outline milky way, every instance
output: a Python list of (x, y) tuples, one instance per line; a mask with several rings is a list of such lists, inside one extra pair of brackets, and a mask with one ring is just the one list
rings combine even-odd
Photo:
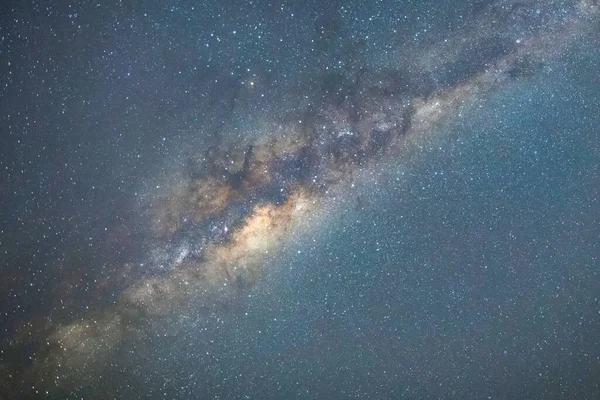
[[(45, 340), (37, 359), (27, 371), (25, 380), (37, 388), (74, 387), (93, 381), (107, 366), (124, 341), (135, 341), (151, 334), (153, 323), (175, 313), (218, 312), (253, 290), (282, 248), (298, 237), (306, 236), (326, 222), (333, 196), (344, 197), (350, 184), (358, 173), (372, 169), (383, 159), (403, 159), (411, 156), (422, 138), (440, 124), (452, 118), (462, 105), (474, 102), (482, 96), (533, 74), (550, 59), (560, 57), (595, 21), (599, 5), (588, 0), (580, 2), (570, 14), (542, 24), (534, 33), (515, 38), (511, 33), (497, 39), (512, 23), (510, 19), (529, 10), (526, 4), (508, 11), (487, 10), (461, 35), (415, 49), (409, 61), (398, 61), (396, 69), (354, 66), (324, 77), (320, 88), (296, 121), (279, 121), (279, 128), (250, 144), (231, 146), (220, 139), (222, 126), (213, 130), (213, 146), (194, 151), (184, 172), (153, 193), (143, 217), (151, 228), (147, 241), (153, 249), (140, 262), (160, 271), (127, 282), (128, 286), (112, 304), (81, 319), (56, 327)], [(421, 66), (433, 64), (448, 72), (432, 78), (421, 72)], [(235, 81), (222, 102), (227, 109), (238, 94)]]

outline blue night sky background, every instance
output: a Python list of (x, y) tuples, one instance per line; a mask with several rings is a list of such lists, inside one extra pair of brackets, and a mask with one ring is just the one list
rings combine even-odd
[(600, 79), (600, 5), (597, 0), (381, 1), (127, 1), (107, 2), (9, 2), (0, 7), (0, 400), (17, 398), (96, 399), (595, 399), (600, 397)]

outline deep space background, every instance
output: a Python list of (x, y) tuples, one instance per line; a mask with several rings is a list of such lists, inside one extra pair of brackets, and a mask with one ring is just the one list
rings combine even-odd
[[(2, 2), (0, 19), (0, 398), (183, 399), (217, 398), (572, 399), (600, 399), (600, 5), (595, 0), (509, 1), (146, 1), (127, 0), (106, 2)], [(262, 257), (245, 256), (259, 245)], [(307, 215), (293, 214), (309, 203)]]

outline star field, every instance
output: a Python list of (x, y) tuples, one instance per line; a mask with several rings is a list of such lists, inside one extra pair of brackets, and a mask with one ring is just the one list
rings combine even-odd
[(182, 399), (219, 398), (593, 399), (599, 396), (600, 348), (598, 165), (600, 6), (596, 0), (421, 2), (378, 1), (369, 3), (336, 0), (331, 2), (247, 1), (215, 2), (13, 2), (0, 9), (0, 295), (0, 398)]

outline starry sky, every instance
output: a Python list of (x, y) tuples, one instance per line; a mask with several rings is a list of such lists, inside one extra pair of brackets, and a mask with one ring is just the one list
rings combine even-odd
[(360, 398), (421, 399), (589, 399), (600, 398), (600, 130), (600, 5), (597, 0), (345, 1), (155, 1), (2, 2), (0, 14), (0, 399), (205, 399), (337, 399)]

